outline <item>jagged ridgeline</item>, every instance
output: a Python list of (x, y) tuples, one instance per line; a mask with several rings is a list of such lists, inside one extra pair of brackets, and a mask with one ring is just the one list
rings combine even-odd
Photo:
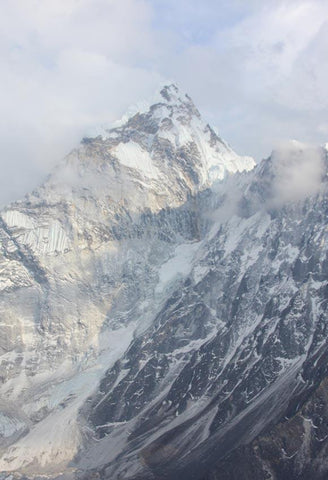
[(249, 157), (239, 157), (204, 121), (189, 96), (182, 94), (174, 84), (164, 87), (153, 104), (93, 138), (87, 138), (60, 163), (42, 185), (24, 199), (2, 210), (0, 220), (0, 377), (0, 479), (20, 479), (197, 480), (327, 479), (328, 472), (327, 307), (328, 295), (327, 148), (315, 148), (294, 142), (279, 149), (258, 165)]

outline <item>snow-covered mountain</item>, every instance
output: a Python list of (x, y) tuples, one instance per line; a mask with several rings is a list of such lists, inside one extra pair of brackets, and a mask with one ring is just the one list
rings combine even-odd
[[(272, 445), (278, 445), (285, 425), (289, 433), (296, 414), (301, 419), (293, 437), (310, 439), (319, 427), (313, 415), (301, 413), (326, 377), (327, 287), (328, 283), (327, 210), (327, 149), (310, 147), (294, 142), (279, 149), (257, 167), (250, 157), (240, 157), (204, 122), (191, 99), (172, 85), (163, 88), (157, 102), (95, 138), (84, 138), (80, 146), (63, 160), (39, 189), (3, 210), (0, 219), (1, 252), (0, 265), (0, 363), (1, 367), (0, 428), (0, 470), (5, 478), (49, 478), (156, 479), (255, 478), (278, 478), (275, 465), (259, 448), (266, 432), (280, 428), (279, 433), (272, 433)], [(287, 446), (274, 453), (282, 465), (288, 464), (289, 479), (299, 478), (315, 454), (299, 440), (299, 449), (291, 456)], [(257, 471), (239, 477), (236, 468), (255, 456)], [(327, 449), (324, 426), (319, 447)]]

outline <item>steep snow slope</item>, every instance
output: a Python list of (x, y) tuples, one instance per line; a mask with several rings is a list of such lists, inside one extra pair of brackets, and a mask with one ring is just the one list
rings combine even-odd
[(135, 115), (119, 126), (96, 138), (87, 139), (58, 166), (43, 185), (24, 200), (11, 205), (2, 212), (0, 220), (1, 253), (0, 264), (0, 307), (1, 421), (0, 436), (2, 451), (0, 470), (17, 470), (55, 472), (64, 468), (78, 451), (88, 431), (77, 423), (77, 413), (85, 400), (96, 388), (102, 376), (126, 350), (133, 338), (149, 327), (173, 289), (189, 271), (187, 264), (200, 243), (204, 226), (199, 213), (202, 206), (192, 199), (218, 179), (223, 179), (226, 174), (253, 168), (253, 159), (239, 157), (204, 123), (190, 98), (182, 94), (172, 84), (161, 91), (161, 101), (144, 113)]

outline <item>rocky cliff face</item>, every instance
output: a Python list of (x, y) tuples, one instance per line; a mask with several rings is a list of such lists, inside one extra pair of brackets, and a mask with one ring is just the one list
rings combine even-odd
[(305, 480), (310, 478), (321, 480), (326, 479), (328, 467), (327, 462), (327, 427), (328, 387), (326, 378), (307, 397), (301, 407), (297, 405), (275, 425), (267, 428), (254, 441), (247, 445), (240, 446), (225, 458), (217, 463), (202, 479), (210, 480), (250, 478), (254, 479)]
[[(164, 87), (157, 103), (101, 136), (84, 140), (34, 193), (4, 210), (1, 215), (1, 336), (1, 401), (0, 434), (2, 454), (0, 470), (34, 478), (42, 474), (56, 478), (150, 479), (257, 478), (287, 478), (289, 470), (305, 472), (319, 449), (309, 446), (325, 409), (320, 399), (325, 396), (328, 263), (327, 240), (327, 150), (294, 143), (280, 150), (255, 168), (253, 159), (238, 157), (205, 123), (189, 97), (181, 94), (175, 86)], [(241, 465), (251, 459), (258, 477), (238, 473), (236, 457)], [(326, 424), (320, 421), (320, 452), (325, 447)], [(290, 451), (304, 467), (290, 467)], [(274, 469), (279, 458), (287, 461), (285, 470)], [(279, 449), (286, 435), (288, 448)]]

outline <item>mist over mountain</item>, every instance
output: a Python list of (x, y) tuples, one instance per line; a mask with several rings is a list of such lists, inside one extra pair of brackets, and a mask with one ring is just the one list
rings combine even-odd
[(87, 137), (55, 167), (43, 184), (24, 198), (2, 209), (0, 219), (0, 476), (1, 480), (25, 479), (194, 480), (325, 479), (328, 473), (327, 305), (328, 267), (328, 199), (327, 195), (328, 149), (294, 141), (279, 146), (268, 159), (256, 164), (252, 158), (238, 156), (203, 118), (191, 99), (173, 84), (163, 87), (155, 101), (111, 128), (100, 130), (95, 137)]

